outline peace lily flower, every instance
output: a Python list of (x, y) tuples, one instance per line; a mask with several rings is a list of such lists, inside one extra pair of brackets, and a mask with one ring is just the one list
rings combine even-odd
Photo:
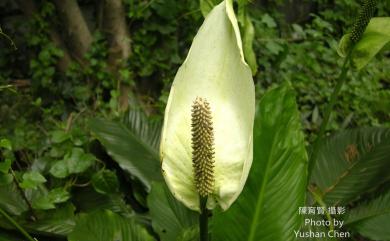
[(245, 62), (243, 55), (241, 39), (231, 0), (226, 0), (217, 6), (209, 13), (194, 39), (186, 59), (178, 71), (173, 83), (166, 108), (160, 148), (163, 175), (168, 186), (173, 195), (191, 209), (199, 211), (199, 196), (207, 197), (207, 208), (212, 209), (218, 204), (224, 211), (233, 203), (242, 190), (248, 175), (253, 156), (253, 128), (255, 108), (255, 97), (254, 86), (250, 68)]

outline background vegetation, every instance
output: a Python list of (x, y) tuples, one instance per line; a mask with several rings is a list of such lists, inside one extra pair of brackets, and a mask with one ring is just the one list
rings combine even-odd
[[(83, 237), (88, 229), (110, 222), (115, 224), (112, 232), (126, 225), (126, 234), (140, 234), (147, 240), (190, 240), (196, 230), (189, 229), (185, 232), (172, 231), (172, 225), (166, 227), (163, 220), (157, 220), (165, 206), (172, 206), (173, 202), (162, 184), (158, 166), (136, 165), (131, 160), (159, 159), (153, 150), (149, 156), (138, 150), (158, 149), (159, 130), (171, 83), (178, 68), (184, 60), (192, 40), (203, 20), (202, 10), (214, 1), (168, 0), (114, 0), (110, 1), (70, 0), (35, 0), (14, 1), (0, 0), (0, 82), (0, 207), (40, 240), (99, 240), (99, 237)], [(361, 2), (353, 0), (274, 1), (262, 0), (248, 3), (246, 13), (253, 23), (254, 31), (253, 48), (258, 69), (254, 77), (258, 101), (269, 88), (277, 86), (288, 79), (296, 92), (297, 103), (307, 145), (313, 142), (342, 62), (336, 51), (339, 39), (351, 28)], [(390, 123), (390, 53), (385, 51), (360, 72), (349, 72), (347, 85), (342, 90), (327, 132), (365, 126), (389, 127)], [(0, 240), (23, 240), (4, 217), (0, 215)], [(197, 219), (183, 211), (184, 217), (173, 217), (182, 228), (191, 228)], [(377, 16), (390, 16), (390, 1), (378, 1)], [(383, 182), (372, 184), (374, 190), (388, 190), (388, 173), (384, 172)], [(362, 200), (374, 199), (375, 195), (366, 194)], [(354, 235), (354, 240), (364, 240), (357, 231)], [(107, 211), (91, 212), (103, 209)]]

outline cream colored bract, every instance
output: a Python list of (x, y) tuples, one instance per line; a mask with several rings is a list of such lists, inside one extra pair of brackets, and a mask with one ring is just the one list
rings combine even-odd
[(197, 97), (206, 98), (209, 102), (212, 114), (215, 140), (215, 183), (213, 193), (209, 196), (207, 206), (213, 209), (218, 203), (224, 211), (231, 205), (241, 192), (247, 178), (252, 161), (253, 149), (252, 137), (255, 108), (255, 96), (253, 80), (250, 69), (244, 60), (240, 35), (231, 0), (227, 0), (215, 7), (206, 18), (193, 41), (191, 48), (185, 61), (176, 74), (170, 93), (166, 109), (160, 149), (162, 164), (162, 171), (167, 184), (173, 195), (191, 209), (199, 211), (199, 195), (196, 191), (193, 174), (191, 154), (191, 106)]

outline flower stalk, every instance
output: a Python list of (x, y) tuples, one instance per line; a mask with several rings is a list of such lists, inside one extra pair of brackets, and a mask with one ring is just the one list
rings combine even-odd
[(29, 235), (27, 231), (23, 228), (10, 216), (2, 209), (0, 207), (0, 215), (7, 219), (28, 241), (36, 241), (38, 240), (34, 238)]
[(323, 121), (322, 121), (319, 132), (316, 139), (310, 156), (309, 165), (309, 179), (315, 164), (316, 160), (317, 160), (322, 139), (324, 138), (327, 126), (330, 119), (333, 108), (336, 102), (340, 92), (347, 78), (347, 73), (350, 65), (351, 57), (353, 51), (356, 44), (361, 38), (370, 20), (374, 15), (376, 8), (377, 0), (365, 0), (362, 6), (357, 19), (354, 24), (351, 31), (350, 39), (352, 42), (352, 46), (350, 47), (341, 69), (340, 75), (338, 76), (335, 87), (330, 98), (330, 100), (326, 108)]
[(207, 197), (201, 197), (200, 195), (200, 210), (201, 212), (199, 218), (199, 225), (200, 241), (207, 241), (209, 240), (208, 233), (208, 221), (209, 211), (206, 206), (207, 202)]

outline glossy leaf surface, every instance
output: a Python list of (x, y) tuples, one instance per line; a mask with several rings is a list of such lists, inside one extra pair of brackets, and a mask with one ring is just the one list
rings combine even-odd
[(228, 211), (220, 213), (215, 217), (214, 230), (214, 236), (216, 241), (258, 241), (293, 240), (295, 236), (293, 231), (299, 229), (302, 218), (298, 213), (298, 208), (304, 205), (307, 174), (307, 157), (303, 134), (301, 128), (300, 117), (295, 100), (295, 95), (290, 85), (286, 83), (282, 86), (268, 91), (260, 101), (255, 121), (254, 136), (254, 161), (245, 188), (237, 201)]
[(151, 241), (155, 239), (141, 226), (130, 219), (126, 219), (110, 211), (106, 210), (104, 211), (100, 211), (88, 214), (84, 214), (80, 216), (72, 233), (68, 237), (68, 241)]
[(369, 202), (364, 203), (349, 211), (347, 216), (345, 219), (345, 223), (347, 227), (353, 230), (358, 232), (362, 235), (373, 240), (390, 240), (390, 191), (384, 194)]
[(151, 181), (157, 181), (162, 180), (160, 168), (160, 164), (157, 151), (150, 146), (148, 144), (145, 140), (131, 131), (123, 124), (107, 120), (99, 119), (92, 119), (90, 122), (90, 127), (116, 162), (120, 165), (120, 167), (139, 179), (146, 187), (150, 188)]
[[(154, 229), (159, 235), (162, 241), (166, 241), (177, 240), (191, 235), (194, 236), (192, 230), (195, 225), (195, 229), (197, 228), (198, 220), (198, 213), (195, 212), (188, 209), (181, 203), (176, 200), (172, 195), (169, 190), (164, 183), (154, 183), (150, 194), (148, 197), (148, 204), (150, 209), (150, 213), (152, 220), (152, 224)], [(195, 237), (199, 234), (195, 231)]]
[(343, 205), (355, 199), (360, 195), (370, 189), (375, 187), (389, 179), (388, 168), (390, 165), (390, 152), (388, 151), (390, 147), (390, 129), (384, 128), (359, 128), (361, 129), (350, 130), (341, 132), (327, 139), (320, 148), (318, 158), (312, 173), (311, 182), (315, 184), (322, 192), (322, 199), (329, 205)]

